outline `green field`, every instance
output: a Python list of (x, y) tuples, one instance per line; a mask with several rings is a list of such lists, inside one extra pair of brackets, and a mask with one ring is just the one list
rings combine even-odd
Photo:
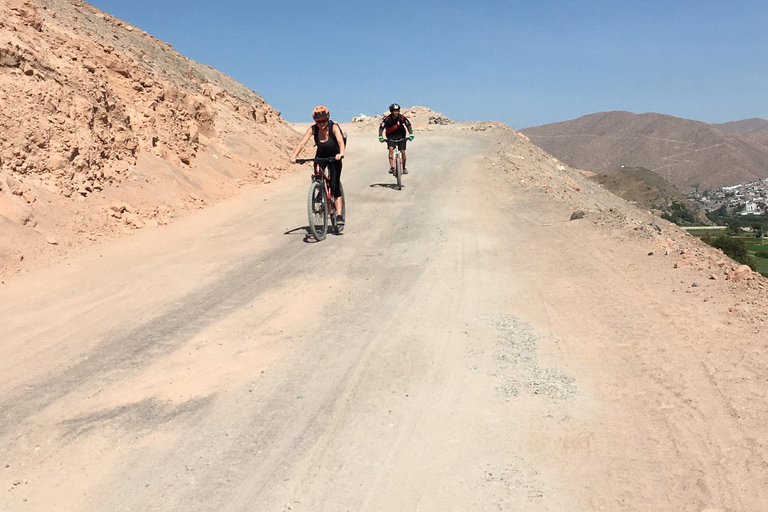
[[(751, 257), (754, 270), (768, 277), (768, 240), (764, 239), (759, 239), (749, 235), (742, 235), (732, 237), (743, 240)], [(692, 235), (701, 238), (705, 235), (716, 237), (720, 235), (727, 234), (727, 230), (720, 228), (713, 228), (701, 227), (701, 228), (686, 229)]]
[(744, 238), (748, 251), (753, 254), (753, 260), (756, 266), (755, 270), (768, 277), (768, 241), (751, 238)]

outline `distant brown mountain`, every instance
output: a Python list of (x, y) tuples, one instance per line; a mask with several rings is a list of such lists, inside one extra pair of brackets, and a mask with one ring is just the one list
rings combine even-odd
[(733, 185), (768, 178), (768, 131), (756, 131), (746, 134), (725, 131), (713, 125), (656, 113), (636, 114), (630, 112), (613, 111), (593, 114), (569, 121), (528, 128), (521, 131), (534, 143), (569, 165), (598, 173), (623, 167), (643, 167), (656, 172), (683, 192)]
[(719, 124), (712, 124), (725, 132), (733, 132), (743, 134), (747, 134), (752, 132), (761, 130), (768, 131), (768, 120), (756, 118), (742, 120)]

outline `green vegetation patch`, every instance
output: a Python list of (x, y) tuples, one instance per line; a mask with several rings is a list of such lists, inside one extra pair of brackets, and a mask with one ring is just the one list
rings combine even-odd
[(700, 236), (701, 240), (709, 245), (720, 249), (731, 258), (739, 263), (748, 265), (754, 271), (758, 272), (767, 277), (768, 277), (768, 246), (763, 239), (745, 236), (733, 236), (729, 234), (720, 232), (722, 233), (715, 235), (707, 233)]
[(744, 241), (748, 250), (754, 258), (753, 260), (755, 265), (752, 269), (767, 277), (768, 277), (768, 242), (764, 239), (749, 238)]
[(724, 233), (723, 229), (712, 228), (702, 227), (697, 227), (693, 228), (686, 228), (686, 231), (690, 234), (699, 238), (701, 238), (706, 235), (717, 236)]

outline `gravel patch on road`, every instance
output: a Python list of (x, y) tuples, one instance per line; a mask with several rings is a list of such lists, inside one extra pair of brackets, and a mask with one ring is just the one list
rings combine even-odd
[(496, 390), (508, 401), (524, 392), (545, 397), (553, 400), (564, 401), (573, 400), (577, 394), (575, 379), (565, 374), (561, 369), (540, 367), (538, 359), (539, 342), (545, 338), (533, 330), (526, 322), (509, 315), (501, 315), (487, 319), (486, 322), (498, 331), (497, 347), (498, 351), (493, 358), (500, 363), (499, 371), (493, 375), (504, 382)]

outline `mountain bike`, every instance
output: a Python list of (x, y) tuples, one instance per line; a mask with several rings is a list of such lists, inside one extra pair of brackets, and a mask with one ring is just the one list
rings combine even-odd
[[(308, 209), (309, 229), (314, 238), (319, 241), (325, 240), (328, 229), (329, 219), (335, 234), (341, 234), (344, 226), (337, 223), (337, 214), (335, 206), (335, 198), (332, 194), (328, 169), (328, 164), (335, 161), (334, 157), (319, 158), (297, 159), (296, 163), (302, 164), (312, 162), (314, 166), (308, 197)], [(339, 183), (342, 201), (342, 208), (341, 215), (346, 221), (346, 203), (343, 188)]]
[[(399, 148), (399, 143), (406, 139), (404, 137), (399, 139), (391, 139), (391, 142), (394, 143), (393, 162), (394, 162), (393, 173), (396, 179), (397, 183), (397, 189), (400, 190), (402, 189), (402, 182), (401, 184), (403, 167), (402, 164), (402, 154)], [(390, 139), (385, 139), (384, 143), (385, 142)]]

